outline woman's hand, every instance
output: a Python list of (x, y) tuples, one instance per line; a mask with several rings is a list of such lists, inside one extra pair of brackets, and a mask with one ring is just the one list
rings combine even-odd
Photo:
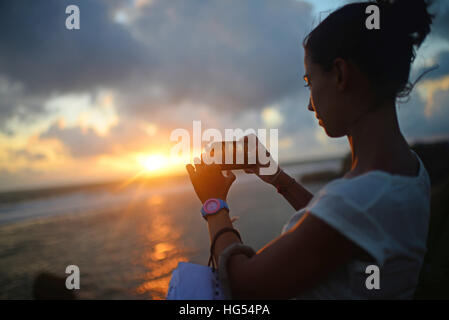
[[(251, 134), (243, 138), (247, 140), (250, 139), (255, 139), (255, 149), (253, 144), (249, 143), (248, 152), (249, 155), (253, 155), (256, 159), (256, 164), (253, 168), (244, 169), (244, 172), (250, 174), (255, 174), (263, 181), (270, 184), (272, 183), (272, 181), (276, 174), (278, 174), (281, 169), (271, 156), (267, 149), (265, 147), (258, 139), (254, 134)], [(259, 162), (258, 156), (256, 158), (257, 152), (265, 152), (269, 164), (274, 163), (276, 167), (276, 172), (271, 175), (260, 175), (261, 164)]]
[(190, 164), (186, 165), (186, 168), (195, 191), (198, 197), (202, 203), (211, 198), (218, 198), (226, 202), (228, 192), (233, 182), (235, 181), (236, 177), (229, 169), (227, 172), (227, 176), (224, 176), (219, 165), (213, 163), (209, 165), (202, 163), (198, 164), (195, 164), (195, 167)]

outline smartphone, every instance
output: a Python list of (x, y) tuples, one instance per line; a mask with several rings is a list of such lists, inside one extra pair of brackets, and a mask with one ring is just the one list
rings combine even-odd
[[(219, 164), (222, 170), (229, 170), (250, 169), (256, 167), (257, 163), (257, 154), (258, 150), (257, 146), (250, 151), (253, 151), (249, 153), (248, 140), (245, 136), (245, 139), (237, 141), (227, 141), (215, 142), (211, 144), (209, 150), (210, 150), (209, 154), (211, 158), (216, 160), (221, 158), (221, 164)], [(258, 165), (261, 167), (268, 167), (270, 163), (266, 163), (268, 164)], [(216, 151), (218, 153), (216, 157), (214, 157)]]

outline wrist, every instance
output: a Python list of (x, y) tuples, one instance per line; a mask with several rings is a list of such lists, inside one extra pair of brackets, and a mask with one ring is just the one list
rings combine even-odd
[(222, 199), (218, 198), (208, 198), (203, 204), (201, 209), (201, 213), (204, 219), (207, 221), (209, 217), (213, 216), (218, 215), (224, 211), (229, 213), (229, 208), (227, 202)]
[(230, 220), (229, 210), (222, 208), (216, 213), (212, 215), (206, 215), (205, 218), (207, 222), (213, 222), (225, 220)]
[(272, 185), (276, 188), (279, 193), (282, 193), (294, 186), (296, 184), (296, 180), (284, 172), (279, 176), (279, 177), (276, 182), (276, 183)]
[(225, 202), (227, 202), (227, 197), (225, 196), (209, 196), (201, 199), (200, 200), (202, 204), (203, 206), (205, 202), (210, 199), (219, 199)]
[(275, 174), (274, 174), (268, 178), (267, 182), (272, 185), (275, 186), (280, 176), (284, 173), (282, 169), (281, 169), (279, 165), (278, 168)]

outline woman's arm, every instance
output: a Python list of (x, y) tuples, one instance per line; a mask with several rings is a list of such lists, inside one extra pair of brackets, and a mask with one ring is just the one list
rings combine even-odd
[(305, 207), (310, 201), (314, 195), (307, 190), (293, 178), (291, 177), (281, 169), (279, 168), (281, 171), (274, 181), (269, 184), (271, 184), (278, 189), (279, 193), (288, 201), (293, 208), (297, 211)]
[[(185, 166), (187, 170), (195, 191), (202, 204), (203, 203), (210, 198), (218, 198), (226, 201), (228, 192), (230, 187), (237, 177), (229, 170), (226, 177), (223, 175), (219, 166), (215, 164), (208, 165), (201, 163), (197, 163), (194, 168), (191, 164)], [(228, 211), (225, 208), (213, 215), (207, 216), (206, 218), (208, 225), (210, 240), (212, 242), (215, 235), (218, 231), (225, 227), (233, 227)], [(218, 254), (228, 246), (235, 242), (241, 242), (234, 233), (227, 232), (221, 235), (220, 235), (215, 244), (215, 261), (218, 261)]]
[(289, 231), (269, 243), (251, 258), (241, 255), (233, 255), (228, 262), (228, 276), (233, 297), (237, 299), (289, 299), (299, 295), (312, 287), (334, 270), (364, 252), (357, 245), (321, 220), (306, 212), (302, 219)]
[[(241, 254), (231, 256), (228, 262), (228, 276), (233, 297), (245, 299), (283, 299), (292, 298), (310, 288), (321, 280), (332, 271), (363, 252), (358, 246), (323, 221), (306, 212), (301, 220), (290, 230), (268, 244), (255, 255), (249, 258)], [(229, 172), (227, 177), (223, 176), (217, 165), (196, 165), (195, 168), (188, 164), (187, 169), (195, 190), (202, 203), (211, 197), (226, 200), (228, 191), (235, 178), (233, 174)], [(232, 227), (228, 211), (224, 209), (207, 218), (211, 240), (222, 227)], [(221, 235), (216, 241), (214, 256), (217, 259), (223, 250), (240, 239), (234, 234), (229, 232)]]
[[(223, 228), (228, 227), (234, 228), (233, 227), (228, 211), (223, 209), (216, 214), (208, 217), (207, 218), (207, 222), (209, 231), (210, 241), (212, 243), (214, 237), (217, 232)], [(236, 242), (240, 243), (240, 241), (236, 234), (230, 232), (226, 232), (218, 237), (215, 244), (214, 253), (214, 258), (217, 263), (218, 259), (220, 253), (226, 248), (232, 244)]]
[[(251, 258), (238, 254), (230, 257), (228, 261), (228, 276), (233, 298), (238, 299), (288, 299), (296, 296), (311, 288), (330, 273), (353, 258), (362, 254), (363, 250), (323, 221), (306, 212), (300, 221), (289, 231), (269, 243)], [(223, 210), (207, 219), (211, 240), (217, 231), (224, 227), (232, 226), (227, 210)], [(217, 262), (222, 251), (230, 245), (240, 241), (234, 233), (225, 233), (217, 239), (214, 256)]]

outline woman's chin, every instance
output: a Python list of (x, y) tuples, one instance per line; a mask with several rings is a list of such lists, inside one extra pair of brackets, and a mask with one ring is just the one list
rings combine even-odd
[(324, 130), (327, 136), (331, 138), (339, 138), (345, 136), (345, 133), (339, 132), (336, 130), (332, 130), (329, 128), (328, 128), (322, 124), (320, 124)]
[(330, 129), (329, 127), (325, 125), (322, 119), (318, 119), (318, 123), (324, 130), (327, 136), (332, 137), (330, 138), (340, 137), (344, 135), (345, 134), (339, 134), (334, 130)]

